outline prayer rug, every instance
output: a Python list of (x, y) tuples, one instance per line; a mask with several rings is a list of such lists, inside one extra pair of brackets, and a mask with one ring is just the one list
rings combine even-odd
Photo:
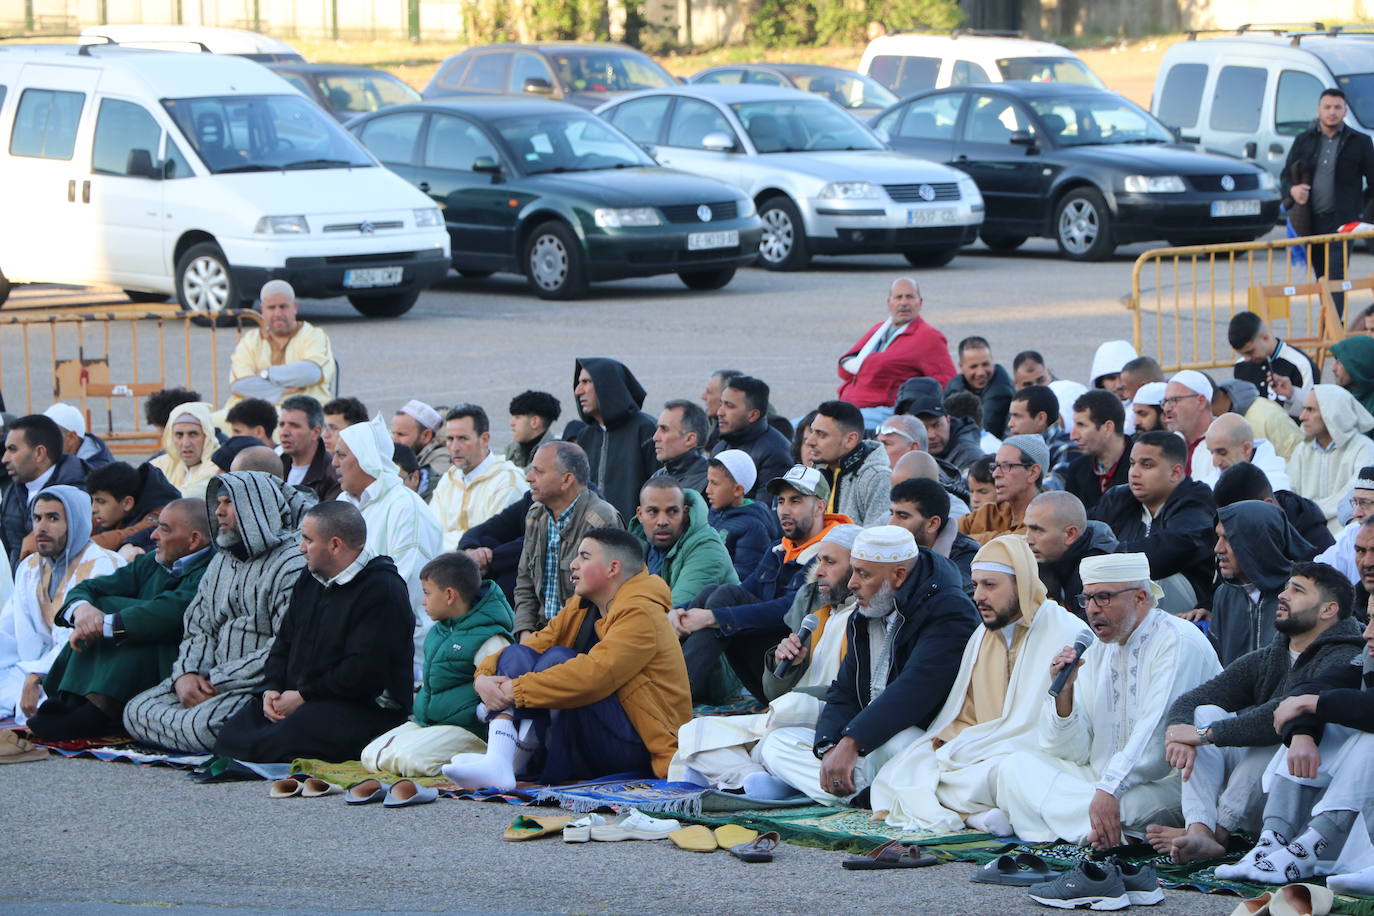
[(122, 746), (90, 747), (70, 749), (54, 745), (47, 745), (53, 753), (66, 757), (84, 757), (107, 761), (129, 762), (144, 765), (164, 766), (187, 770), (197, 767), (212, 759), (212, 755), (176, 754), (168, 753), (151, 748), (140, 748), (136, 745), (130, 743)]
[(605, 807), (621, 810), (633, 808), (649, 813), (670, 814), (695, 814), (701, 811), (701, 800), (708, 790), (695, 784), (657, 779), (633, 779), (626, 773), (591, 782), (562, 786), (550, 786), (535, 791), (538, 802), (555, 802), (564, 808), (580, 813), (589, 812)]

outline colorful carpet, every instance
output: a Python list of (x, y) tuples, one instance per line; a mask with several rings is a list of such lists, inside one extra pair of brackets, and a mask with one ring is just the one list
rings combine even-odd
[(565, 786), (550, 786), (537, 791), (536, 797), (540, 803), (555, 803), (578, 814), (605, 808), (620, 810), (635, 808), (647, 813), (670, 814), (695, 814), (701, 811), (701, 800), (707, 790), (695, 784), (669, 781), (662, 779), (634, 779), (621, 775), (591, 782)]
[(66, 757), (83, 757), (106, 761), (127, 762), (143, 765), (163, 766), (186, 770), (193, 769), (212, 759), (212, 755), (169, 754), (152, 748), (140, 748), (131, 743), (120, 746), (70, 748), (48, 745), (53, 753)]

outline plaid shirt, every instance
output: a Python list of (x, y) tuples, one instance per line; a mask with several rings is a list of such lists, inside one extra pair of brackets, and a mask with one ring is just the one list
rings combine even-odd
[(568, 524), (582, 493), (563, 512), (556, 516), (546, 508), (546, 520), (547, 532), (543, 579), (544, 587), (543, 611), (546, 619), (551, 619), (557, 615), (562, 605), (559, 595), (560, 574), (559, 565), (562, 533)]

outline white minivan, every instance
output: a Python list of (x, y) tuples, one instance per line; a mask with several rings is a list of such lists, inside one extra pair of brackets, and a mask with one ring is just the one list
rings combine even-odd
[(450, 243), (440, 212), (429, 198), (380, 164), (331, 118), (267, 68), (239, 57), (92, 46), (0, 45), (0, 200), (5, 200), (5, 218), (0, 219), (0, 302), (12, 283), (115, 284), (136, 301), (160, 301), (174, 295), (184, 308), (208, 314), (250, 303), (268, 279), (287, 279), (303, 299), (344, 296), (365, 316), (391, 316), (406, 312), (424, 289), (448, 273)]
[(869, 43), (860, 62), (859, 72), (879, 82), (901, 98), (931, 89), (968, 84), (1013, 81), (1058, 81), (1105, 88), (1096, 75), (1072, 51), (1054, 43), (1001, 35), (983, 35), (959, 29), (948, 35), (905, 33), (880, 36)]

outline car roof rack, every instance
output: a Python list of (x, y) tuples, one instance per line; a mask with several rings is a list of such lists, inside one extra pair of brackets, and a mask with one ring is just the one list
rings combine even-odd
[(1233, 28), (1195, 29), (1187, 31), (1188, 41), (1196, 40), (1199, 35), (1214, 34), (1231, 34), (1239, 36), (1252, 32), (1266, 32), (1276, 36), (1290, 35), (1296, 27), (1314, 32), (1326, 32), (1327, 28), (1324, 23), (1317, 21), (1305, 22), (1247, 23)]
[(980, 37), (996, 37), (1025, 39), (1029, 37), (1024, 31), (1016, 30), (976, 29), (977, 28), (958, 27), (950, 31), (950, 37), (957, 38), (965, 36)]
[(199, 48), (199, 53), (214, 53), (204, 42), (187, 39), (180, 39), (152, 40), (140, 39), (126, 46), (110, 36), (92, 33), (87, 33), (77, 37), (92, 39), (98, 39), (99, 43), (93, 42), (78, 45), (78, 54), (82, 56), (92, 56), (91, 49), (98, 47), (113, 47), (131, 51), (148, 50), (160, 50), (149, 45), (195, 46)]

